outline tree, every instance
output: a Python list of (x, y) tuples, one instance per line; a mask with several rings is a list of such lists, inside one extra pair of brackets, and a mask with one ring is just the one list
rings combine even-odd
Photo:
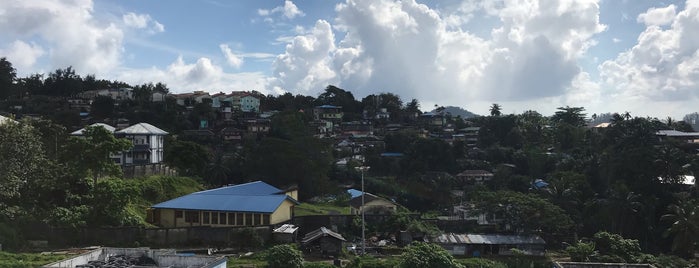
[(595, 246), (594, 242), (590, 242), (578, 241), (575, 245), (567, 246), (566, 251), (569, 255), (572, 261), (577, 262), (589, 262), (599, 253), (595, 250)]
[(10, 62), (3, 56), (0, 60), (0, 100), (5, 99), (13, 94), (14, 89), (16, 80), (16, 71), (11, 62)]
[(430, 243), (418, 242), (412, 242), (409, 246), (405, 248), (400, 261), (399, 267), (404, 268), (448, 268), (450, 267), (459, 268), (463, 266), (457, 263), (452, 255), (444, 249), (438, 245)]
[(107, 175), (116, 176), (121, 174), (121, 169), (110, 157), (111, 154), (121, 152), (129, 149), (133, 146), (130, 140), (122, 138), (117, 138), (109, 131), (103, 127), (99, 126), (89, 126), (84, 129), (82, 137), (71, 137), (69, 146), (72, 151), (81, 153), (74, 156), (72, 163), (85, 167), (92, 177), (96, 184), (98, 178)]
[(26, 188), (29, 185), (47, 178), (49, 174), (47, 172), (48, 161), (44, 153), (38, 132), (31, 125), (24, 123), (6, 123), (0, 125), (0, 159), (0, 215), (9, 218), (13, 218), (18, 206), (21, 205), (19, 201), (24, 193), (29, 193)]
[(554, 241), (562, 236), (569, 234), (572, 228), (572, 221), (568, 215), (559, 207), (542, 198), (532, 194), (528, 194), (506, 191), (500, 191), (496, 192), (479, 192), (471, 196), (477, 210), (488, 215), (496, 215), (503, 218), (503, 225), (508, 225), (515, 230), (538, 233), (544, 236), (550, 236), (551, 240), (546, 241)]
[(292, 245), (288, 244), (284, 244), (282, 245), (277, 245), (271, 248), (266, 251), (265, 259), (267, 262), (269, 268), (299, 268), (303, 267), (303, 257), (301, 252)]
[(187, 176), (203, 176), (204, 174), (205, 168), (210, 161), (210, 156), (205, 146), (189, 141), (181, 141), (173, 139), (167, 139), (164, 154), (165, 162), (169, 165), (177, 169), (180, 174)]
[(496, 117), (501, 115), (501, 109), (502, 109), (501, 105), (497, 104), (498, 103), (493, 103), (490, 107), (490, 115)]
[(564, 107), (558, 107), (558, 111), (550, 118), (555, 123), (564, 123), (576, 127), (580, 127), (585, 126), (586, 123), (585, 118), (585, 114), (583, 113), (585, 109), (582, 107), (573, 107), (568, 106)]
[(115, 105), (114, 101), (111, 97), (107, 96), (97, 96), (93, 101), (91, 105), (91, 115), (96, 118), (101, 119), (105, 118), (109, 118), (113, 117)]
[(670, 224), (670, 226), (664, 234), (667, 237), (672, 237), (672, 251), (679, 253), (684, 256), (691, 256), (699, 247), (699, 202), (695, 199), (688, 199), (687, 196), (681, 196), (676, 204), (672, 204), (668, 206), (668, 213), (661, 216), (661, 221)]

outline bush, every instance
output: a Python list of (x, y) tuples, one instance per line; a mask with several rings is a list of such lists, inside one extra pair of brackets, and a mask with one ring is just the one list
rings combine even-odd
[(400, 268), (434, 268), (463, 267), (458, 263), (456, 262), (451, 254), (438, 245), (429, 243), (417, 242), (413, 242), (407, 248), (406, 246), (404, 253), (401, 255)]
[(303, 259), (302, 254), (295, 246), (288, 244), (274, 246), (267, 250), (265, 258), (268, 264), (268, 268), (303, 268)]
[(324, 262), (310, 262), (308, 263), (304, 263), (303, 268), (335, 268), (335, 266), (331, 264)]
[(580, 241), (574, 245), (566, 247), (566, 251), (569, 255), (572, 261), (577, 262), (587, 262), (591, 260), (597, 253), (595, 250), (595, 246), (594, 242), (586, 242)]
[(379, 259), (369, 256), (358, 256), (351, 261), (345, 268), (394, 268), (398, 266), (398, 262), (396, 260), (388, 259)]
[(503, 263), (491, 260), (479, 258), (470, 258), (466, 259), (460, 259), (456, 261), (463, 266), (465, 268), (507, 268), (507, 266)]

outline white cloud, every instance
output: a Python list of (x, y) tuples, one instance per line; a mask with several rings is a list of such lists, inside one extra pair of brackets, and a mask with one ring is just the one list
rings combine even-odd
[(39, 57), (43, 56), (45, 53), (44, 49), (40, 46), (34, 43), (26, 43), (20, 40), (15, 40), (8, 48), (4, 49), (0, 49), (0, 55), (5, 55), (9, 61), (13, 63), (13, 68), (20, 70), (29, 69), (32, 67)]
[(652, 8), (648, 9), (645, 13), (641, 13), (637, 18), (637, 22), (643, 22), (646, 26), (655, 25), (666, 25), (672, 22), (676, 14), (676, 5), (669, 5), (668, 7), (662, 8)]
[[(516, 101), (549, 98), (566, 95), (573, 86), (587, 84), (574, 82), (580, 79), (581, 70), (577, 63), (596, 42), (593, 37), (607, 28), (599, 22), (599, 7), (596, 0), (580, 0), (563, 3), (551, 0), (495, 1), (497, 3), (472, 1), (461, 12), (442, 17), (439, 12), (412, 0), (400, 1), (349, 0), (336, 6), (337, 17), (332, 28), (345, 36), (334, 45), (332, 32), (321, 31), (297, 36), (287, 47), (286, 52), (278, 57), (274, 63), (276, 84), (284, 88), (301, 92), (319, 93), (328, 83), (352, 90), (358, 96), (385, 91), (394, 92), (407, 99), (416, 98), (425, 103), (437, 103), (444, 105), (491, 101)], [(478, 10), (500, 18), (500, 24), (488, 38), (480, 37), (459, 26), (470, 18), (457, 19), (452, 16), (471, 16)], [(327, 23), (319, 20), (315, 28)]]
[[(302, 17), (306, 14), (298, 8), (292, 1), (286, 0), (282, 6), (278, 6), (270, 10), (268, 9), (258, 9), (258, 15), (266, 17), (276, 13), (280, 14), (287, 19), (293, 19), (297, 17)], [(274, 21), (270, 18), (266, 18), (265, 21), (270, 22)]]
[(25, 1), (9, 1), (0, 6), (0, 30), (6, 38), (17, 40), (27, 43), (27, 40), (35, 40), (47, 49), (52, 68), (64, 68), (71, 65), (80, 72), (93, 73), (105, 73), (119, 65), (122, 52), (123, 30), (113, 23), (106, 22), (97, 20), (93, 13), (93, 3), (88, 0), (62, 1), (38, 0), (29, 0)]
[(232, 52), (228, 45), (224, 44), (220, 44), (219, 46), (227, 61), (230, 66), (236, 68), (240, 68), (243, 63), (243, 58), (239, 56)]
[(227, 73), (223, 71), (221, 67), (213, 63), (210, 59), (203, 57), (199, 58), (193, 63), (187, 63), (181, 56), (165, 68), (160, 68), (154, 67), (142, 69), (133, 69), (123, 68), (115, 74), (113, 78), (133, 84), (138, 84), (156, 81), (160, 81), (168, 85), (172, 92), (178, 93), (199, 90), (211, 92), (245, 90), (257, 90), (265, 94), (269, 93), (266, 89), (268, 81), (264, 74), (251, 72), (235, 73)]
[(620, 43), (622, 40), (618, 38), (612, 38), (612, 42), (615, 43)]
[(128, 12), (122, 16), (122, 20), (125, 25), (132, 28), (140, 29), (144, 29), (151, 33), (159, 33), (164, 31), (164, 25), (153, 19), (147, 14), (137, 14), (132, 12)]
[(699, 83), (699, 38), (696, 34), (696, 29), (699, 29), (699, 4), (695, 1), (688, 1), (685, 9), (676, 14), (668, 21), (662, 23), (672, 25), (665, 29), (653, 23), (648, 24), (646, 19), (647, 28), (639, 35), (637, 44), (624, 52), (620, 53), (616, 59), (606, 61), (599, 66), (600, 75), (613, 96), (621, 98), (636, 100), (640, 102), (649, 100), (662, 101), (678, 101), (695, 100), (698, 96), (696, 90)]

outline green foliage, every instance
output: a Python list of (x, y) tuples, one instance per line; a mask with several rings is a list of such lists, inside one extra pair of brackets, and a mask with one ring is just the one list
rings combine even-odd
[(641, 249), (638, 240), (632, 239), (624, 239), (621, 235), (604, 232), (598, 232), (593, 236), (593, 240), (600, 254), (597, 260), (606, 260), (610, 262), (628, 262), (633, 263), (637, 262), (637, 258), (641, 255)]
[(267, 250), (266, 253), (265, 259), (267, 262), (269, 268), (299, 268), (303, 267), (303, 257), (300, 251), (293, 245), (287, 244), (282, 245), (277, 245)]
[(384, 259), (380, 259), (367, 255), (363, 256), (358, 256), (353, 259), (345, 268), (393, 268), (398, 267), (399, 261), (392, 258)]
[(304, 262), (303, 268), (334, 268), (337, 267), (332, 264), (325, 262), (306, 262), (305, 264)]
[(94, 187), (92, 202), (93, 206), (89, 217), (90, 223), (99, 226), (124, 226), (137, 225), (142, 222), (137, 215), (127, 208), (131, 201), (136, 197), (139, 192), (137, 188), (125, 181), (120, 179), (106, 179), (98, 182)]
[(95, 183), (99, 177), (106, 176), (121, 176), (121, 167), (110, 158), (110, 154), (127, 150), (133, 146), (130, 140), (122, 138), (117, 138), (109, 131), (103, 127), (99, 126), (89, 126), (84, 129), (82, 137), (71, 137), (68, 150), (72, 152), (82, 152), (78, 154), (73, 154), (72, 164), (84, 167), (90, 172)]
[(567, 246), (566, 251), (569, 255), (572, 261), (579, 262), (589, 262), (594, 256), (599, 253), (595, 250), (595, 246), (594, 242), (590, 242), (578, 241), (575, 245)]
[(458, 259), (457, 262), (463, 266), (465, 268), (506, 268), (509, 266), (507, 266), (503, 263), (491, 260), (480, 258), (468, 258), (466, 259)]
[(559, 207), (542, 198), (532, 194), (528, 194), (506, 191), (499, 191), (497, 192), (479, 192), (474, 194), (472, 198), (477, 210), (492, 215), (496, 215), (504, 219), (503, 224), (509, 224), (513, 229), (528, 232), (534, 232), (554, 237), (568, 234), (571, 230), (573, 222), (567, 214)]
[(409, 246), (404, 249), (404, 252), (401, 256), (399, 267), (404, 268), (432, 268), (463, 267), (458, 263), (456, 262), (451, 254), (439, 246), (435, 244), (419, 242), (412, 242)]
[[(11, 249), (18, 249), (22, 247), (25, 243), (24, 239), (22, 235), (19, 231), (16, 226), (0, 221), (0, 243), (3, 247), (4, 250)], [(0, 252), (1, 255), (4, 252), (0, 251)]]
[(694, 268), (699, 267), (699, 262), (695, 261), (696, 262), (689, 261), (673, 255), (665, 255), (661, 254), (657, 256), (647, 254), (643, 254), (639, 260), (639, 263), (643, 263), (650, 264), (658, 268)]
[(188, 176), (195, 176), (202, 177), (205, 169), (210, 160), (210, 155), (206, 147), (197, 143), (188, 141), (181, 141), (168, 138), (166, 141), (164, 154), (165, 162), (172, 167), (176, 168), (181, 175)]
[(50, 174), (46, 168), (50, 164), (46, 157), (45, 157), (38, 131), (25, 122), (20, 123), (7, 123), (0, 125), (0, 159), (0, 220), (7, 219), (11, 219), (16, 216), (12, 207), (22, 205), (21, 198), (29, 193), (30, 187), (49, 178)]
[(67, 255), (51, 255), (35, 253), (18, 253), (18, 254), (0, 251), (0, 267), (7, 268), (29, 268), (40, 267), (47, 264), (63, 259), (67, 257)]
[(690, 199), (685, 195), (680, 195), (680, 197), (676, 204), (672, 204), (668, 206), (668, 213), (661, 217), (661, 221), (671, 224), (665, 233), (665, 236), (672, 236), (672, 251), (683, 255), (684, 256), (691, 256), (699, 246), (699, 200), (695, 199)]

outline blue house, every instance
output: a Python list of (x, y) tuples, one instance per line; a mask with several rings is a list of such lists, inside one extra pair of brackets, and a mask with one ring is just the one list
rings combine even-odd
[(261, 181), (247, 183), (197, 192), (153, 205), (149, 211), (149, 218), (151, 223), (164, 227), (214, 226), (215, 227), (232, 226), (254, 226), (271, 225), (289, 221), (292, 217), (293, 206), (298, 205), (296, 189), (282, 190)]

